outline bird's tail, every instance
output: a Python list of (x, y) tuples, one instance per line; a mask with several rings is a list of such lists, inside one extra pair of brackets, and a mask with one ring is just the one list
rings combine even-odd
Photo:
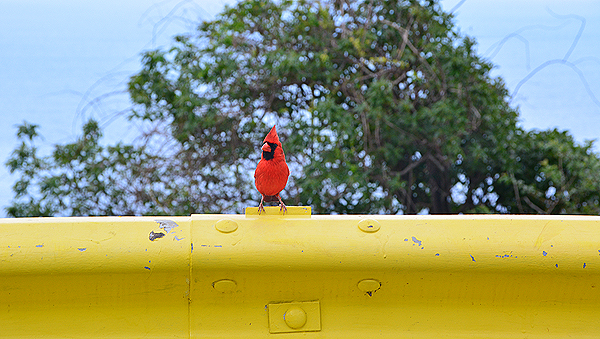
[(276, 195), (265, 195), (264, 198), (264, 203), (277, 203), (273, 205), (278, 205), (279, 201), (279, 200)]

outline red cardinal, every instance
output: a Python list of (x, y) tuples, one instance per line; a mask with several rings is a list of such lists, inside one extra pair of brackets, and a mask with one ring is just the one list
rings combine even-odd
[(264, 211), (263, 202), (279, 201), (280, 211), (286, 212), (287, 209), (279, 194), (286, 186), (289, 175), (289, 169), (285, 160), (285, 155), (282, 148), (282, 145), (278, 137), (275, 126), (274, 125), (263, 141), (261, 159), (258, 164), (254, 175), (255, 179), (255, 186), (262, 196), (258, 209), (259, 214)]

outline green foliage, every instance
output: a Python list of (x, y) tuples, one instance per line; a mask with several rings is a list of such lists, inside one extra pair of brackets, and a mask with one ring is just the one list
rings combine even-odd
[(172, 49), (148, 51), (142, 57), (142, 70), (130, 79), (129, 91), (135, 107), (129, 118), (152, 123), (157, 127), (142, 146), (99, 147), (99, 130), (88, 126), (82, 139), (71, 145), (58, 146), (52, 158), (38, 158), (33, 144), (37, 126), (25, 125), (18, 129), (23, 143), (7, 163), (12, 171), (20, 171), (22, 179), (15, 185), (16, 198), (11, 215), (84, 214), (181, 214), (219, 212), (239, 212), (259, 199), (251, 176), (260, 156), (258, 146), (272, 125), (276, 123), (293, 174), (283, 195), (288, 204), (310, 204), (316, 213), (551, 213), (598, 213), (598, 156), (591, 151), (591, 143), (579, 146), (565, 132), (525, 132), (516, 126), (517, 111), (509, 106), (503, 80), (489, 76), (492, 65), (475, 54), (475, 41), (460, 35), (454, 27), (451, 15), (443, 12), (436, 1), (404, 1), (246, 0), (226, 9), (213, 21), (202, 23), (194, 34), (176, 37)]
[(542, 214), (600, 214), (600, 180), (598, 174), (600, 170), (600, 158), (592, 152), (593, 143), (589, 142), (581, 146), (576, 144), (571, 136), (566, 133), (555, 130), (538, 132), (530, 132), (526, 134), (518, 145), (516, 156), (517, 166), (503, 174), (499, 181), (497, 190), (501, 196), (512, 196), (513, 199), (504, 199), (501, 203), (513, 213)]
[[(37, 126), (26, 123), (18, 127), (18, 136), (22, 144), (12, 154), (6, 163), (11, 173), (17, 173), (21, 176), (14, 186), (15, 198), (7, 209), (7, 215), (15, 217), (28, 216), (125, 215), (139, 213), (140, 202), (135, 199), (136, 190), (141, 190), (139, 183), (143, 168), (137, 163), (146, 156), (143, 152), (121, 144), (105, 148), (99, 145), (101, 133), (97, 122), (91, 120), (83, 126), (83, 136), (74, 143), (56, 146), (51, 156), (40, 157), (35, 142), (38, 137)], [(144, 191), (148, 188), (143, 186)]]
[[(368, 1), (359, 3), (304, 1), (257, 1), (240, 2), (236, 7), (227, 9), (214, 21), (202, 24), (196, 37), (178, 37), (176, 44), (169, 52), (154, 51), (144, 54), (144, 69), (130, 81), (131, 96), (143, 109), (134, 116), (154, 121), (169, 121), (174, 137), (184, 144), (200, 145), (202, 157), (218, 150), (225, 155), (223, 163), (236, 163), (256, 153), (254, 146), (268, 130), (268, 122), (278, 122), (290, 163), (299, 165), (288, 191), (295, 202), (312, 205), (316, 212), (360, 213), (416, 213), (426, 209), (433, 213), (447, 213), (462, 210), (449, 197), (460, 173), (467, 176), (471, 187), (476, 188), (508, 164), (507, 148), (501, 143), (515, 133), (516, 113), (506, 102), (507, 92), (502, 82), (489, 76), (490, 65), (475, 55), (472, 41), (459, 36), (454, 29), (449, 15), (442, 12), (437, 3)], [(227, 152), (232, 142), (236, 152)]]

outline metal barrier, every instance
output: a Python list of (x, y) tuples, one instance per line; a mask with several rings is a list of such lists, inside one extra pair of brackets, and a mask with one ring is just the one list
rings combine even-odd
[(189, 217), (116, 217), (0, 219), (0, 338), (142, 338), (309, 337), (322, 338), (595, 338), (600, 337), (600, 218), (568, 216), (449, 216), (311, 215), (310, 207), (288, 207), (288, 214), (281, 216), (277, 207), (268, 207), (265, 215), (257, 215), (256, 208), (248, 208), (245, 215), (193, 215)]

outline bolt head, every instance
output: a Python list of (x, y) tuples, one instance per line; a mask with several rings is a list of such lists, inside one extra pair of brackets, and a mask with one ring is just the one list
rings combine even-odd
[(284, 317), (285, 322), (290, 328), (294, 329), (298, 329), (305, 325), (307, 320), (307, 316), (305, 311), (299, 307), (295, 306), (292, 306), (285, 312)]
[(238, 227), (238, 225), (235, 221), (228, 219), (223, 219), (219, 221), (215, 224), (215, 228), (220, 232), (225, 233), (230, 233), (236, 231)]
[(380, 229), (380, 225), (379, 222), (373, 219), (362, 219), (358, 224), (359, 229), (364, 232), (368, 233), (372, 233), (376, 232)]

